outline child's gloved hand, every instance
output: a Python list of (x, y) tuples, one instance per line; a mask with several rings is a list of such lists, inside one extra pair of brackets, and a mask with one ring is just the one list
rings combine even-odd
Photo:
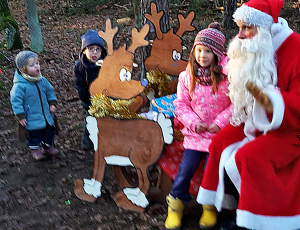
[(50, 111), (51, 113), (55, 113), (56, 111), (56, 106), (52, 105), (50, 105)]
[(221, 130), (219, 126), (214, 123), (213, 123), (208, 127), (207, 131), (211, 133), (216, 133), (220, 131)]
[(206, 124), (200, 121), (200, 123), (199, 121), (196, 125), (196, 130), (195, 128), (196, 133), (202, 133), (206, 131), (208, 127)]
[(26, 127), (26, 119), (25, 118), (20, 120), (19, 119), (19, 123), (23, 126)]

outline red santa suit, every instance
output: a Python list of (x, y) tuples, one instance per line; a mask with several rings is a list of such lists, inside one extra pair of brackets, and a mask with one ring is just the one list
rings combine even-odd
[(264, 88), (263, 92), (269, 96), (273, 106), (273, 113), (270, 120), (262, 107), (256, 102), (254, 103), (253, 120), (249, 120), (243, 125), (236, 127), (230, 125), (220, 131), (213, 141), (209, 149), (209, 157), (204, 175), (197, 198), (198, 203), (215, 205), (219, 212), (224, 207), (230, 208), (230, 201), (224, 192), (224, 176), (225, 170), (239, 192), (239, 198), (237, 212), (237, 225), (249, 229), (272, 230), (285, 230), (300, 229), (300, 142), (299, 138), (300, 126), (300, 35), (293, 32), (288, 26), (284, 19), (279, 18), (279, 22), (282, 26), (282, 30), (273, 36), (273, 45), (276, 51), (278, 80), (276, 88)]

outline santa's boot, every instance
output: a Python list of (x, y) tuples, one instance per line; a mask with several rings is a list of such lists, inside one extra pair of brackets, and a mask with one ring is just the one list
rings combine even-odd
[(203, 209), (203, 210), (199, 223), (200, 228), (203, 229), (209, 229), (214, 227), (217, 223), (217, 210), (214, 205), (202, 205)]
[(180, 199), (172, 197), (173, 196), (169, 195), (166, 198), (166, 199), (168, 206), (168, 215), (165, 222), (165, 228), (168, 230), (176, 230), (180, 229), (181, 225), (182, 217), (183, 215), (184, 205), (182, 201)]

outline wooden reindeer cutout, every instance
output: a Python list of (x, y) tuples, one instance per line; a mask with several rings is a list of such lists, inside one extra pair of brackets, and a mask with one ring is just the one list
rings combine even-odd
[(163, 72), (170, 75), (177, 76), (186, 68), (187, 64), (187, 60), (182, 59), (182, 38), (183, 34), (187, 31), (194, 31), (195, 29), (191, 24), (194, 18), (195, 13), (192, 10), (185, 19), (182, 14), (178, 14), (178, 18), (180, 26), (178, 30), (175, 35), (172, 27), (167, 33), (162, 33), (159, 22), (163, 15), (163, 11), (157, 12), (157, 7), (152, 1), (151, 6), (151, 14), (145, 14), (145, 17), (152, 22), (155, 28), (156, 32), (157, 38), (155, 38), (152, 44), (151, 53), (149, 57), (145, 61), (145, 67), (148, 72), (152, 70), (156, 72)]
[[(93, 174), (92, 179), (79, 179), (75, 181), (74, 190), (75, 194), (81, 199), (86, 201), (93, 202), (101, 195), (101, 187), (104, 174), (105, 164), (115, 165), (114, 167), (116, 179), (120, 186), (123, 190), (118, 192), (114, 197), (116, 204), (125, 209), (142, 212), (148, 204), (146, 196), (150, 185), (147, 173), (147, 168), (158, 161), (163, 149), (164, 143), (171, 143), (173, 140), (173, 130), (171, 121), (162, 114), (159, 114), (157, 122), (151, 120), (141, 119), (115, 119), (108, 115), (103, 117), (99, 117), (87, 116), (87, 127), (90, 133), (90, 137), (94, 144), (95, 153)], [(105, 95), (115, 99), (130, 99), (141, 93), (147, 84), (146, 78), (141, 82), (130, 79), (133, 64), (133, 55), (137, 47), (148, 45), (148, 42), (144, 38), (148, 32), (149, 27), (146, 23), (138, 33), (136, 28), (132, 28), (132, 45), (126, 50), (125, 44), (117, 50), (113, 50), (113, 38), (119, 29), (111, 27), (111, 20), (107, 18), (105, 32), (101, 31), (98, 32), (99, 36), (106, 40), (108, 49), (108, 55), (103, 61), (98, 77), (90, 86), (90, 92), (92, 96), (101, 95)], [(138, 177), (138, 187), (133, 188), (122, 173), (121, 166), (131, 166), (136, 169)]]

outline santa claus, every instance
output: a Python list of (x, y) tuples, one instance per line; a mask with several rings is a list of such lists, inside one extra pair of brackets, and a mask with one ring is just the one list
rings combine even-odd
[[(300, 229), (300, 142), (299, 138), (300, 126), (300, 35), (291, 30), (284, 19), (278, 16), (284, 3), (282, 0), (250, 0), (237, 9), (233, 16), (240, 32), (231, 42), (228, 49), (229, 62), (227, 67), (230, 84), (229, 89), (234, 108), (231, 124), (220, 131), (214, 139), (209, 149), (209, 158), (196, 201), (203, 205), (203, 212), (199, 223), (201, 228), (208, 229), (217, 224), (217, 212), (223, 208), (232, 209), (237, 205), (236, 214), (236, 224), (247, 229), (276, 230), (285, 230)], [(225, 194), (225, 184), (224, 179), (228, 176), (238, 192), (238, 203), (232, 196)]]

